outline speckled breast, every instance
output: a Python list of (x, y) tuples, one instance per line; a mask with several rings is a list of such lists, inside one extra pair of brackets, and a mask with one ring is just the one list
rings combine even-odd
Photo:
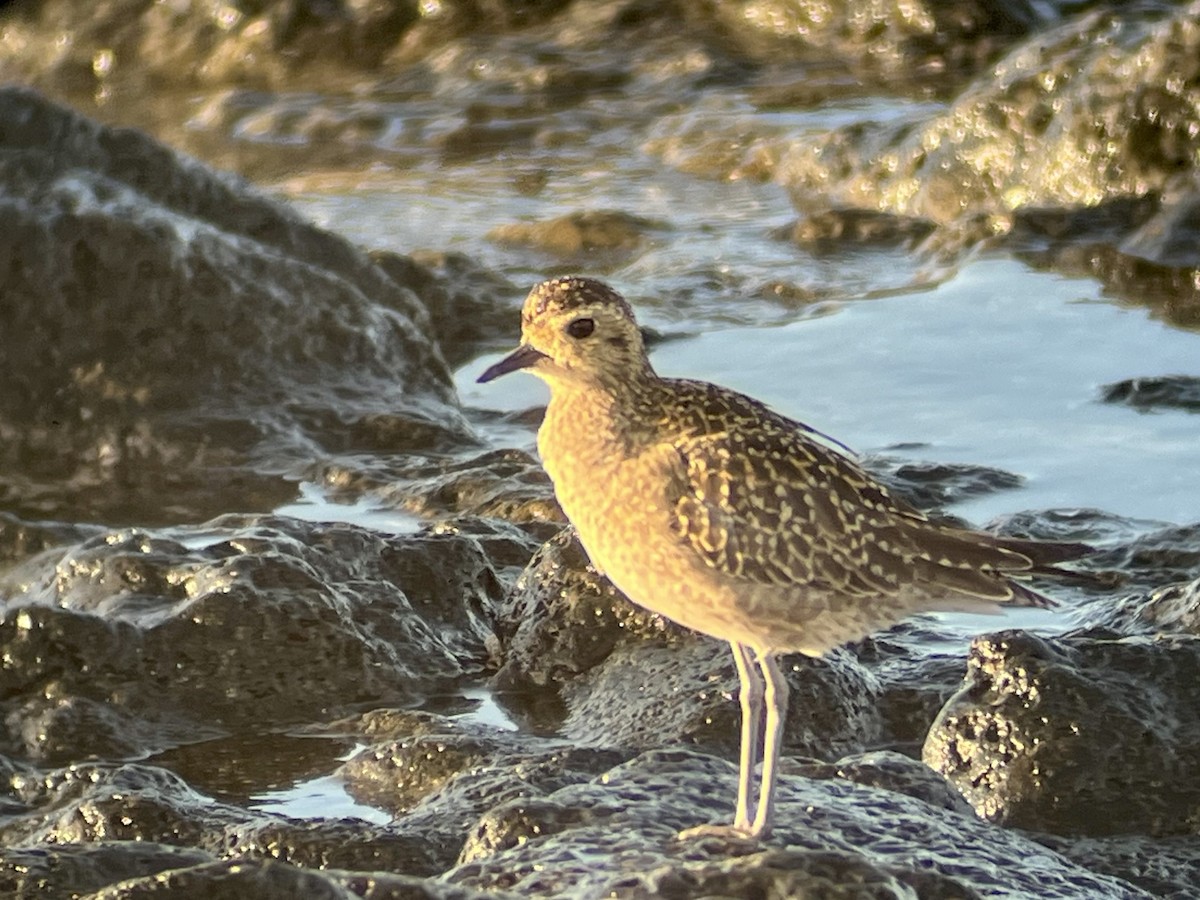
[(757, 629), (744, 609), (739, 591), (709, 567), (674, 533), (667, 491), (670, 480), (668, 455), (662, 445), (631, 451), (628, 443), (617, 437), (610, 421), (595, 410), (554, 401), (539, 432), (539, 450), (561, 507), (575, 526), (593, 564), (633, 601), (691, 628), (728, 640), (737, 636), (748, 641), (757, 636)]

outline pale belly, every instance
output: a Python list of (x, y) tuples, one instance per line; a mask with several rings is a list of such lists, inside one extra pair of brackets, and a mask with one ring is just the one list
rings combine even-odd
[(762, 647), (762, 630), (745, 607), (745, 585), (738, 585), (710, 567), (671, 531), (673, 514), (663, 488), (664, 478), (650, 460), (636, 459), (613, 465), (600, 464), (563, 467), (547, 464), (560, 506), (574, 525), (593, 565), (633, 602), (689, 628), (720, 638)]

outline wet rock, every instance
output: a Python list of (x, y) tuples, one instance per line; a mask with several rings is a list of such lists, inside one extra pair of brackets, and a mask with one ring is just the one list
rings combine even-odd
[(932, 223), (891, 215), (885, 212), (857, 209), (833, 209), (813, 213), (794, 224), (788, 231), (789, 239), (801, 245), (813, 245), (818, 248), (846, 242), (879, 246), (912, 246), (928, 236), (933, 229)]
[(246, 898), (250, 900), (284, 900), (288, 898), (303, 897), (315, 900), (352, 900), (356, 895), (336, 884), (323, 873), (308, 870), (275, 860), (235, 861), (216, 862), (173, 870), (148, 878), (131, 879), (108, 887), (89, 895), (89, 900), (132, 900), (136, 898), (168, 896), (187, 898)]
[(476, 358), (485, 350), (510, 347), (515, 339), (515, 323), (519, 322), (520, 307), (526, 290), (461, 254), (425, 250), (407, 256), (384, 252), (373, 253), (372, 258), (395, 281), (416, 293), (428, 311), (437, 341), (448, 364), (454, 367)]
[(1159, 523), (1137, 523), (1143, 525), (1130, 536), (1130, 522), (1123, 529), (1118, 521), (1116, 535), (1120, 539), (1116, 544), (1105, 548), (1091, 558), (1091, 562), (1100, 567), (1119, 571), (1130, 588), (1152, 591), (1171, 583), (1189, 581), (1200, 577), (1200, 523), (1164, 526)]
[[(494, 680), (500, 702), (522, 722), (550, 725), (565, 736), (588, 746), (655, 747), (671, 741), (705, 745), (734, 757), (738, 744), (737, 677), (727, 644), (697, 635), (630, 602), (589, 566), (573, 529), (567, 529), (542, 546), (504, 603), (497, 625), (504, 661)], [(833, 759), (881, 740), (882, 720), (878, 704), (879, 684), (849, 653), (837, 651), (818, 661), (794, 654), (782, 664), (792, 687), (785, 745), (791, 751)]]
[[(377, 65), (419, 18), (416, 9), (406, 4), (360, 5), (351, 3), (279, 2), (260, 4), (233, 3), (219, 11), (185, 6), (166, 8), (133, 0), (118, 0), (80, 10), (67, 3), (50, 0), (11, 20), (15, 48), (6, 75), (20, 74), (36, 83), (104, 96), (141, 87), (192, 87), (240, 82), (256, 88), (287, 87), (298, 71), (307, 71), (308, 78), (329, 80), (369, 65)], [(50, 37), (57, 32), (71, 37), (56, 52)]]
[(465, 725), (453, 720), (428, 717), (407, 735), (374, 744), (348, 760), (337, 773), (346, 780), (347, 789), (355, 798), (394, 813), (399, 826), (414, 834), (443, 835), (445, 842), (459, 848), (477, 818), (499, 803), (523, 799), (536, 800), (567, 785), (586, 781), (630, 757), (632, 751), (605, 747), (586, 747), (556, 738), (540, 738), (499, 729)]
[(351, 758), (339, 770), (356, 800), (397, 814), (409, 810), (461, 772), (478, 767), (495, 751), (495, 741), (488, 742), (446, 729), (440, 733), (407, 736), (403, 739), (375, 744)]
[(0, 850), (0, 891), (13, 900), (70, 900), (117, 882), (210, 862), (214, 857), (203, 851), (147, 842), (112, 841), (87, 844), (70, 844), (53, 847), (7, 847)]
[(1134, 378), (1103, 386), (1101, 390), (1103, 402), (1129, 405), (1140, 411), (1159, 409), (1182, 409), (1190, 411), (1200, 411), (1200, 377), (1178, 375)]
[[(533, 729), (549, 729), (589, 746), (658, 747), (669, 741), (696, 744), (734, 758), (738, 745), (737, 677), (726, 644), (694, 634), (631, 603), (591, 568), (573, 530), (566, 529), (542, 546), (500, 606), (496, 627), (503, 663), (493, 681), (499, 701), (512, 716)], [(905, 748), (916, 755), (945, 701), (960, 688), (964, 666), (961, 657), (929, 652), (929, 644), (943, 639), (932, 620), (916, 619), (816, 660), (795, 654), (783, 663), (792, 688), (785, 740), (787, 752), (829, 760), (881, 745)]]
[(890, 747), (918, 757), (929, 730), (945, 703), (961, 687), (966, 660), (961, 656), (931, 651), (930, 645), (945, 640), (938, 632), (936, 623), (925, 617), (917, 617), (898, 624), (883, 634), (870, 636), (852, 645), (853, 653), (878, 684), (876, 695), (882, 738)]
[(901, 7), (885, 3), (789, 2), (785, 0), (762, 2), (719, 2), (700, 5), (725, 29), (732, 40), (757, 60), (770, 61), (781, 56), (818, 56), (840, 61), (862, 78), (889, 78), (891, 83), (936, 85), (937, 78), (953, 84), (961, 74), (974, 72), (1021, 36), (1047, 23), (1053, 15), (1049, 8), (1026, 2), (1008, 3), (978, 0), (958, 5), (931, 0)]
[(929, 462), (880, 455), (863, 458), (863, 464), (899, 496), (909, 503), (924, 511), (929, 511), (957, 503), (970, 498), (1020, 487), (1024, 482), (1021, 476), (1004, 470), (976, 465)]
[[(1123, 547), (1132, 544), (1148, 532), (1162, 527), (1163, 523), (1151, 520), (1133, 519), (1093, 508), (1068, 507), (1048, 510), (1022, 511), (999, 516), (988, 523), (988, 528), (998, 533), (1019, 537), (1071, 543), (1081, 542), (1095, 544), (1098, 548)], [(1107, 551), (1101, 549), (1098, 555), (1103, 556)]]
[(31, 843), (70, 845), (121, 841), (163, 844), (194, 849), (225, 858), (274, 858), (313, 868), (341, 867), (369, 870), (381, 869), (428, 875), (441, 871), (452, 862), (459, 846), (439, 845), (434, 837), (409, 833), (355, 819), (319, 819), (303, 821), (220, 803), (198, 794), (172, 773), (156, 767), (131, 764), (119, 766), (99, 764), (72, 766), (20, 784), (27, 814), (9, 819), (1, 829), (7, 844)]
[[(679, 830), (703, 822), (728, 820), (737, 776), (732, 764), (689, 751), (651, 751), (584, 784), (568, 786), (535, 803), (521, 801), (499, 805), (484, 816), (446, 880), (478, 889), (506, 889), (525, 896), (688, 896), (691, 883), (721, 885), (722, 895), (745, 896), (780, 885), (832, 894), (869, 885), (881, 891), (864, 896), (974, 896), (1006, 891), (1018, 896), (1135, 898), (1149, 895), (1117, 879), (1093, 875), (1019, 835), (966, 816), (934, 813), (922, 802), (900, 794), (840, 781), (815, 781), (787, 774), (781, 780), (778, 825), (766, 848), (733, 846), (713, 839), (674, 840)], [(605, 859), (601, 868), (588, 860)]]
[(101, 528), (54, 522), (29, 522), (0, 510), (0, 565), (7, 569), (48, 549), (83, 540), (85, 537), (98, 533)]
[(1190, 636), (1112, 638), (1082, 634), (1051, 640), (1020, 632), (1004, 632), (975, 640), (964, 687), (947, 704), (925, 743), (924, 761), (951, 780), (982, 817), (1011, 826), (1066, 835), (1107, 836), (1117, 834), (1169, 835), (1195, 832), (1200, 818), (1200, 761), (1193, 750), (1200, 739), (1200, 709), (1195, 686), (1200, 683), (1200, 639)]
[[(561, 733), (588, 745), (605, 745), (643, 749), (678, 743), (699, 745), (722, 752), (727, 758), (736, 759), (740, 734), (740, 709), (737, 699), (738, 681), (727, 643), (699, 637), (675, 645), (643, 641), (624, 641), (602, 663), (561, 687), (566, 714)], [(882, 722), (878, 702), (879, 684), (847, 652), (836, 652), (817, 660), (794, 654), (780, 661), (791, 688), (784, 741), (785, 752), (830, 759), (877, 743), (882, 739)]]
[(1093, 604), (1084, 611), (1087, 615), (1086, 623), (1089, 628), (1108, 629), (1122, 635), (1140, 634), (1151, 635), (1164, 633), (1200, 635), (1200, 578), (1192, 581), (1166, 585), (1143, 593), (1128, 595), (1113, 603), (1103, 605)]
[[(531, 3), (454, 0), (427, 5), (297, 1), (231, 4), (214, 13), (206, 8), (148, 6), (135, 0), (118, 0), (82, 11), (61, 0), (44, 1), (6, 19), (8, 53), (0, 75), (95, 104), (126, 102), (155, 90), (170, 94), (236, 88), (257, 92), (350, 89), (382, 74), (403, 87), (448, 93), (476, 81), (467, 96), (477, 101), (503, 87), (509, 97), (541, 92), (555, 106), (636, 80), (743, 70), (797, 59), (837, 70), (836, 86), (849, 72), (861, 79), (884, 78), (912, 87), (941, 86), (977, 69), (1015, 39), (1054, 16), (1040, 5), (975, 1), (968, 3), (925, 2), (901, 9), (881, 2), (864, 9), (849, 3), (756, 3), (650, 4), (634, 0), (573, 4), (559, 0)], [(635, 65), (617, 65), (602, 49), (627, 46)], [(324, 139), (334, 146), (341, 134), (337, 120), (325, 124)], [(169, 107), (160, 97), (150, 114), (168, 117)], [(529, 54), (528, 47), (552, 46), (554, 53)]]
[[(402, 165), (425, 158), (431, 148), (450, 163), (505, 151), (574, 143), (588, 130), (589, 122), (569, 119), (548, 126), (544, 115), (638, 86), (656, 88), (669, 81), (669, 100), (718, 69), (736, 70), (744, 55), (722, 53), (708, 22), (685, 26), (687, 6), (633, 2), (462, 2), (369, 4), (283, 0), (255, 4), (229, 3), (218, 12), (187, 6), (165, 10), (134, 0), (117, 0), (80, 14), (67, 3), (47, 0), (30, 13), (5, 17), (6, 55), (0, 62), (0, 77), (33, 85), (72, 102), (137, 124), (226, 167), (275, 174), (320, 166), (345, 170), (382, 156)], [(445, 106), (398, 129), (393, 99), (397, 94), (439, 99)], [(361, 103), (328, 104), (320, 94), (352, 91)], [(626, 59), (613, 59), (613, 46), (626, 48)]]
[(3, 744), (10, 752), (35, 759), (70, 760), (94, 754), (120, 757), (233, 729), (304, 722), (365, 703), (410, 702), (427, 688), (487, 671), (493, 642), (491, 609), (502, 589), (479, 544), (462, 532), (390, 536), (348, 525), (321, 525), (278, 517), (225, 516), (195, 530), (177, 529), (169, 536), (129, 529), (105, 533), (58, 554), (34, 579), (25, 572), (0, 625), (0, 645), (8, 662), (2, 674)]
[(533, 247), (553, 255), (591, 266), (612, 264), (633, 254), (645, 241), (648, 232), (665, 230), (667, 224), (612, 210), (584, 210), (541, 222), (508, 224), (493, 228), (488, 234), (489, 239), (501, 244)]
[(135, 900), (139, 898), (168, 896), (204, 900), (291, 900), (297, 897), (316, 900), (504, 900), (512, 896), (496, 892), (482, 893), (434, 880), (384, 872), (358, 872), (332, 869), (312, 871), (275, 860), (227, 860), (167, 872), (153, 878), (132, 879), (87, 896), (87, 900)]
[(1112, 838), (1067, 838), (1040, 834), (1036, 839), (1063, 856), (1092, 871), (1122, 879), (1156, 896), (1184, 900), (1194, 895), (1196, 886), (1200, 881), (1200, 842), (1195, 835), (1153, 839), (1135, 835)]
[(892, 791), (918, 799), (934, 807), (969, 815), (972, 811), (970, 806), (946, 779), (919, 761), (895, 751), (872, 751), (848, 756), (834, 763), (805, 763), (791, 766), (791, 772), (813, 779), (841, 778), (854, 783)]
[(469, 432), (457, 411), (449, 373), (436, 348), (427, 312), (414, 295), (341, 238), (321, 231), (237, 180), (208, 171), (137, 132), (106, 128), (21, 89), (0, 89), (0, 209), (6, 224), (0, 244), (0, 331), (22, 338), (8, 343), (0, 369), (0, 432), (4, 433), (0, 498), (10, 511), (155, 521), (195, 518), (200, 512), (275, 506), (295, 490), (278, 473), (296, 469), (296, 460), (368, 446), (416, 451), (462, 445)]
[(799, 145), (781, 161), (779, 175), (802, 210), (843, 206), (875, 210), (947, 224), (980, 212), (1001, 213), (1024, 207), (1089, 207), (1114, 198), (1138, 198), (1164, 189), (1193, 168), (1200, 127), (1194, 75), (1200, 65), (1200, 21), (1195, 3), (1168, 8), (1134, 7), (1086, 12), (1019, 44), (952, 102), (945, 112), (922, 122), (892, 122), (880, 128), (857, 124)]
[(659, 633), (677, 642), (687, 638), (684, 629), (627, 602), (613, 586), (592, 569), (573, 529), (560, 531), (542, 546), (505, 600), (497, 621), (498, 635), (504, 648), (504, 661), (494, 681), (504, 691), (551, 687), (568, 681), (606, 659), (627, 634)]
[(400, 461), (386, 460), (373, 461), (351, 460), (326, 464), (312, 474), (334, 498), (344, 498), (350, 503), (366, 494), (377, 499), (382, 505), (401, 508), (422, 517), (454, 515), (458, 516), (489, 517), (531, 527), (545, 539), (557, 529), (549, 529), (547, 525), (566, 521), (554, 498), (551, 484), (539, 461), (529, 453), (517, 449), (487, 450), (477, 455)]

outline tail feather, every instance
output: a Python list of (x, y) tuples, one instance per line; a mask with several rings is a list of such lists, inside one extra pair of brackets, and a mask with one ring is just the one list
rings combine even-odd
[(938, 553), (919, 562), (917, 566), (927, 580), (962, 595), (1005, 605), (1042, 608), (1051, 608), (1057, 605), (1054, 600), (1029, 586), (1027, 580), (1034, 577), (1051, 579), (1075, 584), (1097, 586), (1106, 583), (1106, 579), (1093, 573), (1060, 567), (1058, 564), (1084, 558), (1096, 551), (1090, 545), (1077, 542), (1044, 541), (996, 536), (990, 534), (952, 529), (942, 529), (933, 540), (929, 534), (923, 536), (925, 545)]
[(1016, 553), (1029, 559), (1032, 564), (1030, 571), (1037, 572), (1042, 569), (1054, 570), (1054, 564), (1077, 560), (1097, 552), (1093, 546), (1080, 542), (1066, 542), (992, 536), (988, 536), (988, 543), (1001, 549)]

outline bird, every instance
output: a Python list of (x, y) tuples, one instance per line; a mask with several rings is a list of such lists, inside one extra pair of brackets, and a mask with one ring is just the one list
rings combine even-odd
[(687, 830), (681, 836), (714, 835), (756, 842), (770, 836), (789, 688), (778, 658), (787, 652), (816, 657), (923, 611), (996, 612), (1001, 604), (1048, 608), (1054, 602), (1025, 583), (1030, 576), (1071, 576), (1055, 564), (1080, 558), (1092, 550), (1087, 544), (1012, 538), (938, 523), (899, 498), (862, 467), (846, 446), (744, 394), (705, 381), (662, 377), (653, 368), (631, 305), (616, 290), (594, 277), (564, 276), (538, 283), (523, 302), (520, 345), (477, 377), (481, 384), (522, 369), (548, 384), (551, 396), (537, 436), (538, 452), (561, 508), (574, 527), (592, 565), (633, 602), (689, 628), (729, 643), (740, 683), (741, 733), (737, 800), (732, 825), (710, 824)]

